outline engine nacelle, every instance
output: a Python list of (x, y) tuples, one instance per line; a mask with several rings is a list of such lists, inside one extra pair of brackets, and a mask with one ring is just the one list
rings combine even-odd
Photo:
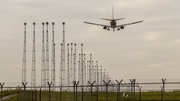
[(103, 29), (107, 29), (107, 26), (104, 26)]
[(124, 29), (124, 26), (121, 26), (121, 29)]

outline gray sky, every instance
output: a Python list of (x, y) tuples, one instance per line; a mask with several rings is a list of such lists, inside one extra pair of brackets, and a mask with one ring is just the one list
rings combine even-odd
[[(0, 73), (0, 82), (19, 82), (21, 81), (23, 41), (24, 27), (23, 23), (27, 21), (27, 81), (30, 81), (32, 52), (32, 32), (33, 27), (32, 23), (36, 21), (36, 53), (37, 81), (40, 82), (41, 52), (41, 40), (42, 22), (55, 22), (56, 61), (57, 79), (58, 83), (58, 75), (60, 60), (60, 44), (62, 41), (62, 22), (66, 22), (65, 29), (66, 27), (66, 43), (76, 43), (79, 52), (80, 48), (80, 44), (84, 43), (84, 51), (89, 59), (89, 54), (93, 54), (93, 59), (94, 61), (98, 60), (99, 66), (103, 66), (114, 79), (130, 79), (134, 78), (139, 79), (159, 79), (164, 78), (175, 79), (179, 79), (180, 53), (180, 35), (179, 31), (180, 21), (180, 15), (179, 11), (180, 7), (180, 0), (93, 0), (89, 1), (83, 0), (31, 0), (1, 0), (0, 7)], [(85, 24), (82, 21), (89, 21), (104, 24), (109, 24), (108, 21), (101, 20), (98, 18), (112, 18), (112, 4), (114, 7), (115, 18), (125, 17), (128, 19), (118, 21), (118, 24), (127, 23), (134, 21), (143, 20), (145, 21), (142, 23), (129, 26), (126, 26), (124, 30), (118, 31), (105, 31), (102, 27)], [(51, 31), (51, 26), (50, 24), (49, 31)], [(50, 35), (50, 42), (51, 40), (51, 33)]]

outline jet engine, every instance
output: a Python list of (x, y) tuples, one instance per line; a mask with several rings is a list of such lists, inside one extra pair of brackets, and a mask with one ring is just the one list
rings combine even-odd
[(124, 26), (121, 26), (121, 29), (124, 29)]
[(104, 26), (103, 29), (107, 29), (107, 26)]

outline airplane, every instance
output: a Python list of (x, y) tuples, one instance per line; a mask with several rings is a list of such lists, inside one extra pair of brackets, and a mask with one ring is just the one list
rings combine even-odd
[(122, 18), (114, 19), (114, 9), (112, 6), (112, 19), (102, 18), (99, 19), (106, 20), (110, 21), (110, 25), (99, 24), (95, 23), (89, 22), (84, 21), (84, 23), (89, 24), (100, 26), (104, 27), (102, 28), (106, 30), (107, 28), (107, 32), (108, 30), (109, 32), (111, 27), (113, 30), (114, 32), (116, 27), (118, 29), (116, 30), (125, 29), (123, 28), (127, 25), (135, 24), (143, 22), (143, 20), (129, 23), (117, 25), (116, 21), (125, 19), (127, 18)]

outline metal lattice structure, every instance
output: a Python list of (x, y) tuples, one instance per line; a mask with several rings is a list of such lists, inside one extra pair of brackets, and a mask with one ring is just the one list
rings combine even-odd
[(65, 24), (63, 21), (62, 25), (63, 23), (63, 41), (61, 45), (61, 63), (60, 76), (60, 84), (61, 86), (65, 86), (66, 82), (65, 71)]
[(70, 83), (69, 81), (70, 85), (71, 86), (74, 84), (71, 82), (75, 81), (73, 79), (73, 43), (71, 43), (70, 52)]
[(92, 54), (90, 54), (89, 69), (89, 81), (92, 82), (93, 82), (92, 78), (93, 79), (92, 77), (93, 73), (92, 74), (93, 68), (93, 63), (92, 58)]
[(35, 21), (33, 24), (33, 44), (32, 48), (33, 46), (32, 53), (32, 66), (31, 79), (31, 86), (33, 89), (36, 85), (36, 56), (35, 51), (36, 53), (35, 49), (36, 51), (35, 46)]
[[(59, 77), (59, 86), (74, 86), (73, 82), (79, 82), (78, 85), (82, 86), (88, 84), (89, 84), (88, 81), (91, 83), (95, 82), (96, 85), (102, 84), (102, 80), (108, 81), (106, 80), (111, 79), (112, 79), (108, 73), (102, 71), (102, 66), (100, 70), (100, 68), (98, 65), (98, 61), (94, 61), (94, 64), (93, 61), (92, 54), (90, 54), (90, 60), (87, 58), (89, 58), (85, 53), (83, 47), (83, 43), (80, 44), (80, 48), (78, 52), (76, 49), (76, 44), (72, 43), (68, 44), (65, 44), (65, 24), (63, 21), (63, 34), (61, 46), (60, 66)], [(41, 58), (41, 86), (42, 90), (48, 90), (48, 81), (50, 85), (52, 81), (52, 86), (55, 87), (56, 85), (56, 74), (55, 59), (56, 58), (55, 51), (55, 38), (54, 27), (55, 23), (53, 21), (52, 24), (52, 43), (51, 41), (49, 46), (49, 33), (48, 28), (49, 24), (48, 22), (44, 23), (43, 21), (42, 26), (42, 48), (41, 53), (42, 51)], [(33, 24), (33, 37), (32, 42), (33, 40), (32, 51), (32, 61), (31, 80), (31, 86), (32, 88), (36, 86), (36, 57), (35, 28), (35, 21)], [(24, 40), (23, 53), (22, 74), (22, 81), (25, 85), (26, 83), (26, 23), (24, 23)], [(64, 91), (68, 89), (68, 91), (72, 91), (73, 90), (68, 88), (63, 88), (63, 92)], [(56, 89), (50, 88), (54, 91)], [(78, 58), (78, 55), (75, 54), (80, 54)], [(66, 54), (65, 50), (66, 51), (68, 52)], [(51, 55), (51, 57), (48, 56)]]
[(86, 76), (86, 54), (84, 54), (83, 67), (83, 85), (84, 85), (88, 84), (85, 82), (87, 81)]
[(80, 85), (84, 85), (84, 74), (83, 76), (84, 70), (84, 68), (83, 59), (84, 61), (83, 56), (83, 44), (81, 44), (81, 53), (80, 58), (81, 56), (80, 61), (80, 77), (81, 75), (80, 80)]
[(49, 82), (49, 41), (48, 28), (48, 22), (46, 22), (46, 71), (45, 69), (46, 73), (45, 72), (46, 76), (46, 80), (45, 78), (46, 84), (48, 87), (47, 82)]
[(42, 24), (42, 50), (41, 63), (41, 85), (43, 88), (46, 84), (46, 66), (45, 53), (45, 41), (44, 28), (44, 21)]
[(76, 44), (74, 44), (74, 53), (73, 57), (74, 55), (74, 60), (73, 73), (73, 78), (74, 76), (73, 81), (76, 81), (76, 63), (77, 65), (76, 60)]
[[(53, 21), (52, 26), (52, 57), (51, 58), (52, 60), (51, 65), (52, 63), (51, 67), (52, 65), (51, 70), (51, 78), (52, 86), (55, 86), (56, 79), (55, 76), (56, 78), (55, 73), (55, 46), (54, 33), (54, 24), (55, 24)], [(55, 88), (52, 89), (55, 90)]]
[[(69, 64), (70, 60), (69, 57), (70, 59), (69, 48), (69, 44), (67, 44), (67, 86), (70, 86), (70, 62)], [(69, 87), (68, 90), (69, 92)]]
[(20, 81), (25, 82), (26, 82), (26, 25), (28, 24), (24, 23), (24, 40), (23, 51), (23, 55), (22, 68), (22, 80)]

